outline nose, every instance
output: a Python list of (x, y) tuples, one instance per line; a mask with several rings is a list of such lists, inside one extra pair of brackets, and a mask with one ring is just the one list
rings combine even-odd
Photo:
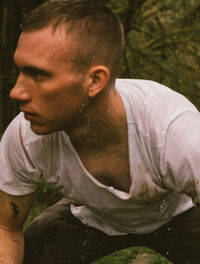
[(22, 76), (21, 73), (18, 77), (18, 78), (14, 86), (10, 92), (10, 98), (17, 101), (24, 102), (30, 101), (31, 97), (30, 93), (29, 93), (27, 88), (27, 84), (25, 80)]

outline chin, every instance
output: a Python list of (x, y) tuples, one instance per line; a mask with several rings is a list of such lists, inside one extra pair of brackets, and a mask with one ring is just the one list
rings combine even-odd
[(35, 134), (42, 135), (47, 135), (55, 132), (58, 131), (58, 130), (51, 128), (40, 126), (32, 125), (31, 123), (31, 129)]

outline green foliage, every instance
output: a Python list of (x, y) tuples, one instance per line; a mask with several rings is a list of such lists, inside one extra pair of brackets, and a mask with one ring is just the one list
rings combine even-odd
[(49, 183), (43, 182), (42, 182), (37, 192), (36, 199), (38, 203), (46, 203), (48, 207), (49, 206), (50, 206), (62, 198), (63, 196), (57, 188), (53, 185)]
[(177, 1), (169, 0), (165, 1), (149, 0), (124, 1), (110, 0), (111, 5), (116, 12), (121, 18), (125, 28), (125, 39), (126, 41), (124, 59), (124, 64), (120, 76), (126, 78), (152, 79), (162, 83), (183, 94), (187, 97), (198, 107), (200, 102), (200, 88), (199, 73), (200, 67), (199, 63), (200, 49), (200, 35), (199, 31), (200, 23), (200, 4), (196, 1), (190, 0), (186, 1), (182, 0)]

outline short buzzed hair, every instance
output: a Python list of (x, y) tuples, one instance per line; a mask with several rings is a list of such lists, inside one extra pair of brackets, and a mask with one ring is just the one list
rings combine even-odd
[(52, 25), (54, 32), (59, 25), (66, 25), (66, 34), (69, 34), (74, 40), (78, 41), (79, 44), (75, 52), (75, 59), (74, 57), (75, 66), (79, 71), (87, 69), (93, 64), (102, 64), (108, 67), (110, 71), (112, 80), (116, 78), (121, 66), (124, 42), (123, 31), (122, 25), (119, 19), (104, 2), (103, 0), (49, 0), (35, 9), (29, 14), (25, 18), (22, 24), (22, 32), (29, 32), (41, 29), (49, 25)]

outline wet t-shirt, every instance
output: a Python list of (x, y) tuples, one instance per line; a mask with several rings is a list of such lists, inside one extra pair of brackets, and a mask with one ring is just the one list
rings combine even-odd
[(131, 185), (129, 193), (120, 191), (110, 186), (106, 186), (94, 178), (83, 165), (67, 134), (62, 131), (43, 136), (35, 134), (31, 129), (29, 121), (24, 119), (23, 113), (19, 114), (11, 123), (4, 134), (0, 146), (0, 188), (5, 192), (15, 195), (24, 195), (35, 191), (42, 180), (55, 184), (65, 196), (72, 200), (71, 210), (75, 217), (79, 218), (84, 224), (94, 227), (110, 235), (115, 235), (131, 233), (139, 234), (152, 232), (167, 222), (175, 216), (187, 210), (193, 206), (193, 201), (200, 201), (200, 115), (196, 108), (183, 96), (155, 82), (142, 80), (117, 79), (116, 88), (123, 101), (126, 113), (128, 132), (128, 139)]

